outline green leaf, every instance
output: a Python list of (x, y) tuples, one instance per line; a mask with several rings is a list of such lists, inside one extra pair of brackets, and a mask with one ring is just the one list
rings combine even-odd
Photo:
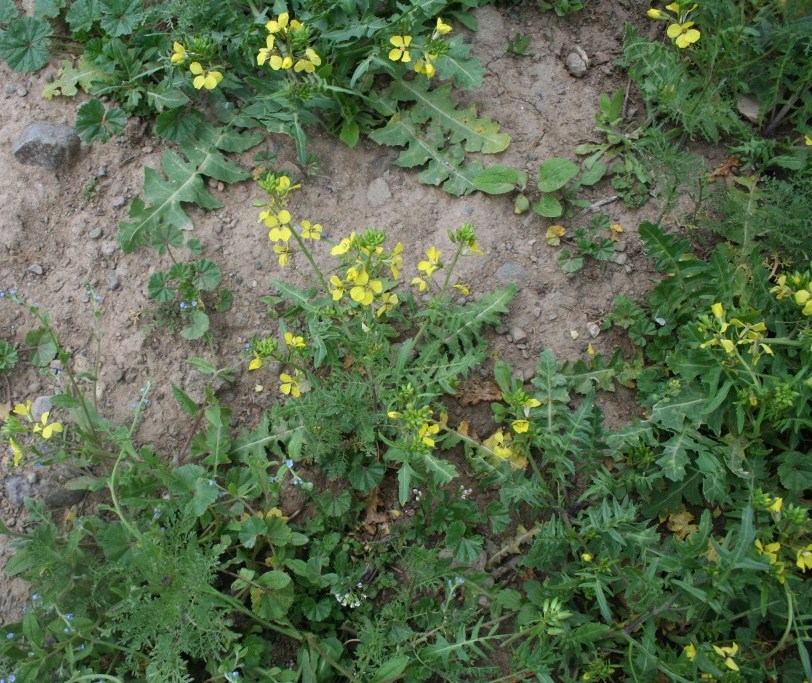
[(285, 572), (277, 570), (272, 570), (261, 575), (257, 582), (266, 587), (275, 590), (282, 590), (290, 584), (292, 580), (289, 574)]
[(539, 168), (538, 181), (538, 189), (542, 192), (546, 193), (555, 191), (561, 188), (570, 180), (578, 174), (578, 166), (570, 160), (565, 158), (553, 158), (542, 163)]
[(360, 136), (360, 128), (356, 122), (351, 120), (345, 120), (343, 123), (339, 133), (339, 139), (350, 148), (354, 148), (357, 144)]
[(43, 99), (50, 99), (58, 95), (69, 97), (75, 96), (80, 88), (89, 93), (92, 82), (100, 82), (109, 79), (109, 75), (83, 57), (81, 57), (76, 68), (69, 60), (63, 60), (62, 65), (57, 72), (56, 78), (45, 86), (42, 93)]
[(142, 21), (142, 11), (141, 0), (100, 0), (100, 7), (102, 14), (100, 22), (102, 29), (108, 34), (114, 37), (132, 34)]
[(238, 538), (241, 544), (247, 548), (254, 548), (259, 537), (264, 535), (267, 530), (267, 526), (264, 520), (255, 516), (251, 516), (239, 523), (238, 530)]
[(32, 17), (21, 17), (11, 21), (5, 30), (0, 31), (0, 56), (12, 70), (19, 72), (33, 72), (48, 64), (50, 56), (50, 38), (52, 34), (52, 29), (49, 23), (43, 19)]
[(589, 168), (583, 171), (579, 179), (579, 183), (583, 186), (592, 186), (601, 180), (608, 170), (605, 163), (597, 161)]
[(127, 115), (121, 108), (114, 106), (106, 111), (101, 101), (97, 99), (92, 99), (82, 104), (77, 111), (76, 132), (87, 142), (105, 142), (115, 135), (119, 134), (125, 127), (127, 120)]
[(94, 22), (101, 18), (101, 13), (100, 0), (74, 0), (71, 5), (66, 14), (66, 20), (74, 33), (82, 33), (90, 31)]
[(208, 315), (204, 312), (200, 310), (193, 310), (187, 315), (189, 322), (180, 330), (180, 334), (184, 339), (191, 340), (201, 339), (208, 331), (210, 326), (210, 321)]
[(193, 417), (196, 417), (200, 411), (198, 404), (184, 391), (173, 383), (171, 383), (171, 388), (173, 395), (180, 406), (186, 413)]
[(690, 461), (689, 452), (697, 453), (704, 453), (707, 449), (694, 437), (699, 437), (698, 433), (683, 429), (676, 433), (668, 440), (662, 444), (662, 456), (656, 460), (662, 469), (663, 475), (672, 481), (681, 481), (686, 475), (685, 469)]
[(50, 18), (52, 19), (57, 17), (64, 6), (66, 0), (35, 0), (34, 7), (34, 12), (35, 16), (40, 17)]
[(531, 206), (532, 210), (543, 217), (552, 218), (560, 217), (563, 213), (563, 207), (557, 198), (551, 194), (542, 194), (537, 202)]
[(402, 678), (403, 674), (411, 660), (407, 655), (400, 655), (399, 656), (391, 657), (374, 672), (368, 683), (392, 683)]
[(449, 482), (458, 476), (458, 472), (453, 463), (444, 460), (427, 453), (423, 453), (422, 459), (428, 475), (431, 481), (436, 485), (440, 486)]
[(27, 332), (25, 339), (25, 343), (31, 350), (31, 354), (29, 358), (29, 362), (36, 367), (45, 367), (57, 357), (57, 346), (48, 330), (44, 328), (40, 328)]
[(512, 191), (515, 189), (523, 190), (527, 182), (527, 174), (512, 167), (495, 165), (484, 168), (474, 179), (474, 185), (477, 190), (490, 194), (504, 194)]
[(218, 495), (218, 487), (210, 480), (206, 478), (201, 478), (196, 481), (194, 494), (190, 505), (190, 509), (195, 517), (201, 517), (217, 499)]
[(357, 490), (363, 492), (369, 491), (376, 487), (381, 481), (385, 472), (385, 468), (383, 464), (377, 461), (366, 463), (356, 462), (350, 470), (348, 474), (348, 478), (351, 485)]
[(688, 385), (678, 396), (663, 398), (652, 406), (650, 421), (654, 424), (658, 424), (673, 431), (680, 431), (686, 421), (695, 427), (701, 423), (704, 415), (706, 414), (707, 398), (703, 391), (695, 385)]
[(325, 491), (319, 498), (319, 505), (324, 514), (329, 517), (340, 517), (345, 514), (350, 510), (352, 499), (350, 492), (346, 489), (337, 495), (329, 491)]
[(477, 58), (470, 57), (471, 45), (464, 43), (462, 35), (458, 35), (448, 41), (449, 51), (437, 59), (435, 64), (438, 76), (443, 80), (454, 79), (456, 87), (468, 89), (477, 89), (482, 85), (485, 71)]
[(198, 290), (205, 291), (209, 291), (213, 290), (219, 285), (221, 277), (219, 269), (215, 263), (207, 259), (201, 259), (194, 264), (194, 269), (195, 275), (192, 283)]
[(147, 90), (147, 101), (152, 108), (161, 113), (164, 109), (176, 109), (184, 106), (190, 101), (187, 95), (183, 93), (180, 89), (169, 86), (166, 81), (157, 88), (153, 90)]
[(584, 266), (584, 260), (582, 256), (572, 256), (568, 249), (563, 249), (559, 255), (558, 261), (559, 265), (563, 272), (568, 273), (573, 273), (579, 271)]
[(329, 616), (334, 600), (326, 597), (317, 602), (311, 597), (307, 597), (302, 604), (302, 610), (305, 617), (309, 620), (315, 622), (322, 622)]
[(0, 24), (8, 24), (18, 17), (18, 11), (13, 1), (14, 0), (0, 0)]
[(789, 451), (782, 454), (778, 459), (781, 463), (778, 467), (778, 475), (781, 482), (784, 487), (793, 492), (800, 493), (805, 490), (812, 488), (812, 456), (795, 451)]
[(290, 528), (287, 524), (286, 521), (279, 517), (273, 517), (266, 519), (267, 537), (269, 542), (273, 545), (281, 547), (286, 545), (293, 540), (293, 535)]
[(174, 279), (166, 272), (157, 272), (152, 275), (148, 282), (147, 290), (149, 298), (159, 303), (165, 303), (173, 300), (176, 294), (176, 289), (169, 285)]

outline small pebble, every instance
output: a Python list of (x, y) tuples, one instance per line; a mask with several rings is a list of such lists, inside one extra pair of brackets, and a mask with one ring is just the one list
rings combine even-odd
[(527, 339), (527, 333), (521, 328), (517, 326), (513, 326), (510, 331), (510, 335), (514, 343), (522, 342)]
[(587, 330), (589, 334), (592, 338), (596, 338), (600, 333), (600, 328), (597, 324), (593, 322), (589, 322), (586, 326)]
[(96, 227), (91, 229), (88, 233), (88, 238), (92, 240), (98, 240), (102, 235), (102, 231), (100, 227)]
[(33, 264), (28, 267), (28, 271), (36, 275), (41, 276), (44, 274), (44, 270), (42, 266), (38, 264)]
[(114, 274), (110, 279), (106, 288), (110, 291), (115, 291), (117, 290), (122, 286), (119, 280)]

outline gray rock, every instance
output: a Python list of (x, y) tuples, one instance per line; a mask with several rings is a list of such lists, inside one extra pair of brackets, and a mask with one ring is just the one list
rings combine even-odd
[(73, 490), (66, 488), (66, 484), (77, 476), (77, 474), (67, 469), (60, 468), (48, 473), (47, 477), (43, 477), (36, 489), (37, 495), (42, 498), (47, 507), (54, 508), (69, 507), (78, 503), (85, 497), (85, 491), (79, 490)]
[(41, 166), (53, 170), (71, 165), (75, 159), (80, 147), (80, 142), (79, 138), (71, 127), (49, 123), (32, 123), (26, 127), (14, 145), (13, 153), (18, 162), (25, 164)]
[(100, 227), (95, 227), (88, 232), (88, 238), (92, 240), (98, 240), (102, 235), (102, 231)]
[(627, 255), (624, 253), (614, 253), (608, 260), (618, 265), (624, 265), (627, 260)]
[(16, 93), (19, 97), (23, 97), (27, 96), (28, 92), (28, 90), (23, 86), (18, 86), (16, 89)]
[(589, 59), (585, 52), (581, 47), (576, 45), (571, 48), (565, 59), (565, 66), (568, 72), (571, 75), (577, 78), (581, 78), (587, 74), (589, 67)]
[(52, 396), (38, 396), (32, 403), (31, 414), (34, 421), (39, 422), (42, 416), (45, 412), (49, 412), (52, 408)]
[(120, 195), (113, 198), (112, 204), (112, 208), (117, 209), (123, 207), (127, 202), (127, 197)]
[(32, 273), (36, 275), (40, 276), (44, 275), (44, 269), (41, 265), (37, 264), (32, 264), (27, 270)]
[(17, 86), (14, 84), (7, 84), (4, 89), (4, 90), (6, 97), (10, 97), (15, 94), (17, 90)]
[(522, 342), (527, 339), (527, 335), (525, 331), (521, 328), (517, 326), (513, 326), (510, 331), (510, 335), (512, 338), (514, 343)]
[(496, 271), (495, 275), (498, 280), (505, 282), (511, 282), (522, 283), (526, 281), (528, 277), (527, 271), (521, 264), (511, 261), (504, 264)]
[(33, 493), (32, 483), (24, 476), (17, 475), (13, 475), (6, 478), (4, 489), (5, 489), (6, 498), (11, 506), (16, 507), (24, 507), (25, 499), (31, 497)]
[(110, 291), (114, 291), (118, 290), (121, 286), (120, 281), (116, 275), (112, 275), (108, 283), (107, 288)]
[(376, 178), (368, 185), (366, 196), (370, 205), (374, 207), (379, 207), (384, 205), (391, 199), (392, 195), (388, 185), (383, 178)]
[(757, 124), (760, 118), (761, 104), (758, 98), (750, 95), (745, 95), (740, 97), (736, 104), (737, 109), (750, 123)]
[(103, 256), (112, 256), (117, 250), (118, 246), (115, 242), (109, 241), (104, 241), (101, 246), (100, 251)]
[(589, 322), (586, 326), (587, 330), (589, 334), (592, 338), (596, 338), (600, 333), (600, 328), (597, 324), (593, 322)]

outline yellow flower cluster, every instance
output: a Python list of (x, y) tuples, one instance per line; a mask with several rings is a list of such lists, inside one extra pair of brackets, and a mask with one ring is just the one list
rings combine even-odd
[(778, 301), (791, 297), (796, 305), (801, 309), (801, 313), (805, 316), (812, 316), (812, 275), (809, 273), (795, 273), (789, 275), (783, 274), (778, 277), (775, 285), (770, 291)]
[(274, 71), (291, 69), (296, 72), (314, 73), (317, 67), (322, 64), (321, 57), (309, 46), (303, 47), (302, 40), (305, 27), (301, 22), (290, 18), (288, 12), (282, 12), (276, 19), (268, 21), (265, 26), (268, 33), (265, 46), (258, 51), (256, 59), (259, 67), (267, 63)]
[[(198, 90), (202, 89), (213, 90), (223, 79), (223, 75), (221, 71), (214, 69), (206, 70), (199, 61), (192, 61), (189, 66), (189, 70), (193, 76), (193, 86)], [(182, 43), (175, 41), (173, 44), (173, 51), (170, 60), (174, 65), (179, 65), (184, 63), (189, 56), (188, 52)]]
[[(30, 433), (39, 435), (43, 440), (50, 440), (54, 435), (63, 431), (63, 425), (57, 421), (50, 421), (50, 411), (43, 412), (39, 420), (35, 420), (32, 413), (32, 401), (28, 400), (25, 404), (20, 403), (16, 404), (12, 411), (18, 420), (13, 431), (22, 431), (29, 429)], [(13, 457), (13, 465), (18, 466), (24, 456), (24, 451), (19, 441), (13, 437), (9, 437), (9, 444)]]
[[(299, 188), (299, 184), (293, 185), (291, 179), (284, 175), (277, 176), (270, 172), (258, 183), (268, 193), (270, 201), (254, 205), (265, 209), (259, 213), (258, 221), (270, 229), (268, 235), (281, 266), (286, 266), (295, 251), (289, 244), (290, 240), (294, 235), (291, 225), (292, 217), (289, 211), (284, 208), (292, 191)], [(301, 220), (299, 237), (304, 240), (320, 241), (323, 228), (321, 224), (305, 220)]]
[(500, 428), (481, 444), (498, 459), (509, 462), (513, 468), (522, 470), (528, 465), (528, 458), (523, 454), (513, 445), (511, 434), (504, 434)]
[[(739, 668), (733, 658), (739, 653), (739, 646), (734, 642), (729, 646), (724, 646), (712, 645), (713, 650), (722, 660), (723, 665), (731, 671), (739, 671)], [(697, 647), (691, 643), (683, 647), (683, 652), (690, 661), (694, 661), (697, 654)]]
[(386, 253), (382, 246), (365, 246), (362, 239), (353, 231), (349, 236), (341, 239), (331, 250), (331, 255), (343, 257), (348, 266), (343, 278), (333, 274), (329, 279), (330, 293), (335, 302), (341, 301), (348, 293), (351, 300), (365, 307), (377, 302), (378, 306), (376, 316), (381, 317), (390, 312), (399, 304), (399, 297), (394, 293), (385, 291), (384, 282), (375, 275), (385, 266), (391, 270), (393, 277), (397, 280), (401, 266), (403, 245), (399, 242), (391, 252)]
[[(767, 328), (765, 322), (751, 323), (745, 323), (737, 318), (733, 318), (729, 321), (726, 320), (723, 305), (717, 302), (712, 305), (711, 310), (715, 319), (717, 328), (712, 338), (700, 345), (700, 349), (720, 345), (729, 356), (734, 355), (737, 345), (750, 345), (750, 353), (756, 360), (762, 352), (770, 355), (774, 355), (770, 346), (762, 341), (766, 336)], [(728, 330), (734, 331), (735, 340), (725, 336)]]
[[(452, 31), (452, 27), (444, 22), (439, 16), (432, 34), (425, 45), (421, 48), (422, 56), (414, 63), (414, 71), (425, 76), (430, 79), (437, 73), (435, 64), (438, 57), (448, 49), (448, 43), (442, 38)], [(404, 34), (391, 36), (389, 41), (392, 46), (388, 54), (388, 59), (397, 62), (408, 63), (412, 61), (411, 52), (413, 36)]]
[(701, 35), (699, 30), (694, 27), (696, 23), (689, 18), (698, 7), (698, 3), (673, 2), (665, 7), (666, 11), (652, 8), (647, 11), (647, 17), (656, 20), (665, 20), (671, 22), (666, 29), (666, 34), (681, 50), (700, 40)]

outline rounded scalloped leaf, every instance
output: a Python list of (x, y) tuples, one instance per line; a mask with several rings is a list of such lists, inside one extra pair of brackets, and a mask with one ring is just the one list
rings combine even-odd
[(33, 17), (21, 17), (10, 22), (5, 30), (0, 33), (0, 56), (12, 70), (19, 72), (31, 72), (36, 71), (48, 64), (50, 56), (50, 38), (53, 30), (46, 20)]

